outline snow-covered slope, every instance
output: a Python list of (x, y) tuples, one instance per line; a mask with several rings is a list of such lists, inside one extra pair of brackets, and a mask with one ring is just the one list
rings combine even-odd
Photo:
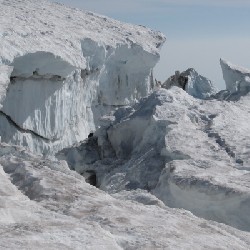
[(61, 162), (45, 160), (26, 152), (21, 148), (0, 144), (0, 249), (94, 249), (200, 249), (248, 249), (250, 242), (250, 234), (222, 224), (198, 218), (184, 210), (168, 208), (157, 198), (142, 190), (138, 190), (131, 192), (124, 192), (111, 196), (86, 183), (83, 177), (69, 170), (65, 162)]
[(98, 120), (101, 114), (117, 106), (133, 103), (141, 97), (147, 95), (153, 87), (153, 83), (150, 77), (152, 70), (159, 58), (158, 51), (165, 39), (163, 35), (141, 26), (126, 24), (105, 17), (41, 0), (10, 1), (6, 0), (0, 0), (0, 61), (1, 69), (0, 78), (1, 108), (0, 117), (1, 121), (0, 132), (4, 141), (30, 147), (33, 152), (52, 153), (75, 142), (82, 140), (99, 124)]

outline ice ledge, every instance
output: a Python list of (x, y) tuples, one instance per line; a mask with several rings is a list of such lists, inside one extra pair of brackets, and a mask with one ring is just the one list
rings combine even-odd
[(76, 68), (58, 56), (54, 55), (53, 53), (41, 51), (38, 51), (34, 53), (29, 53), (23, 56), (15, 58), (15, 60), (10, 64), (13, 68), (11, 75), (13, 77), (26, 78), (33, 77), (35, 78), (39, 76), (43, 76), (46, 78), (51, 78), (51, 76), (56, 75), (60, 77), (65, 78)]
[[(0, 3), (0, 14), (1, 18), (0, 37), (1, 50), (0, 57), (0, 63), (5, 64), (9, 64), (14, 61), (16, 57), (24, 56), (29, 53), (33, 53), (39, 51), (43, 51), (54, 54), (75, 67), (82, 68), (86, 68), (86, 59), (82, 54), (81, 43), (84, 39), (89, 38), (94, 41), (110, 47), (115, 48), (120, 45), (125, 44), (130, 47), (136, 44), (140, 46), (149, 53), (157, 55), (165, 39), (163, 34), (142, 26), (123, 23), (110, 18), (81, 10), (71, 8), (61, 5), (42, 0), (41, 1), (35, 0), (34, 1), (26, 0), (22, 1), (14, 0), (12, 1), (4, 1)], [(15, 15), (13, 17), (13, 11), (15, 11)]]

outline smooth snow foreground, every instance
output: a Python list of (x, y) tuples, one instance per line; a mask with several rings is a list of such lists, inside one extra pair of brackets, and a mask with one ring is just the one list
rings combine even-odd
[[(220, 60), (227, 89), (217, 93), (211, 81), (190, 69), (166, 81), (161, 89), (153, 80), (152, 70), (159, 58), (159, 50), (165, 39), (162, 34), (140, 26), (126, 24), (101, 16), (41, 0), (0, 0), (0, 134), (1, 138), (0, 147), (0, 249), (238, 249), (250, 249), (250, 116), (249, 71)], [(186, 85), (184, 89), (179, 88), (184, 78)]]

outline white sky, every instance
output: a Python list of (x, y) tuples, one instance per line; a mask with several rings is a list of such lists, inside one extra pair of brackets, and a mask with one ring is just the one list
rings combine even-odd
[(249, 31), (250, 17), (250, 0), (125, 0), (53, 0), (71, 6), (76, 7), (106, 15), (122, 21), (144, 25), (162, 32), (167, 36), (167, 40), (161, 52), (161, 59), (155, 70), (155, 76), (160, 80), (164, 81), (177, 70), (183, 71), (191, 67), (195, 68), (199, 73), (212, 80), (220, 89), (224, 87), (219, 61), (220, 57), (242, 67), (250, 68), (250, 35)]

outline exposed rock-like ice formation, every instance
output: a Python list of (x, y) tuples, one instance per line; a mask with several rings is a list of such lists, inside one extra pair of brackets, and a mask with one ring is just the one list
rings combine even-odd
[(182, 88), (182, 89), (186, 90), (186, 92), (195, 97), (200, 99), (204, 99), (209, 97), (217, 93), (217, 90), (211, 81), (204, 77), (198, 74), (193, 68), (189, 68), (189, 69), (181, 73), (177, 70), (174, 75), (169, 78), (163, 83), (162, 87), (168, 89), (173, 86), (177, 86)]
[(220, 58), (220, 62), (223, 74), (223, 77), (225, 81), (226, 85), (226, 89), (231, 93), (240, 92), (241, 94), (248, 93), (250, 90), (250, 70), (240, 67), (234, 65)]
[[(61, 5), (50, 3), (46, 1), (15, 1), (1, 1), (1, 15), (0, 38), (1, 50), (0, 55), (1, 71), (0, 75), (1, 85), (0, 93), (1, 93), (0, 131), (3, 141), (26, 146), (33, 152), (48, 153), (52, 154), (58, 150), (75, 142), (85, 139), (89, 133), (99, 125), (98, 117), (117, 106), (128, 105), (148, 94), (153, 87), (150, 77), (152, 70), (159, 58), (158, 51), (165, 39), (162, 34), (143, 27), (118, 22), (109, 18), (80, 10), (67, 8)], [(22, 9), (25, 5), (25, 13)]]

